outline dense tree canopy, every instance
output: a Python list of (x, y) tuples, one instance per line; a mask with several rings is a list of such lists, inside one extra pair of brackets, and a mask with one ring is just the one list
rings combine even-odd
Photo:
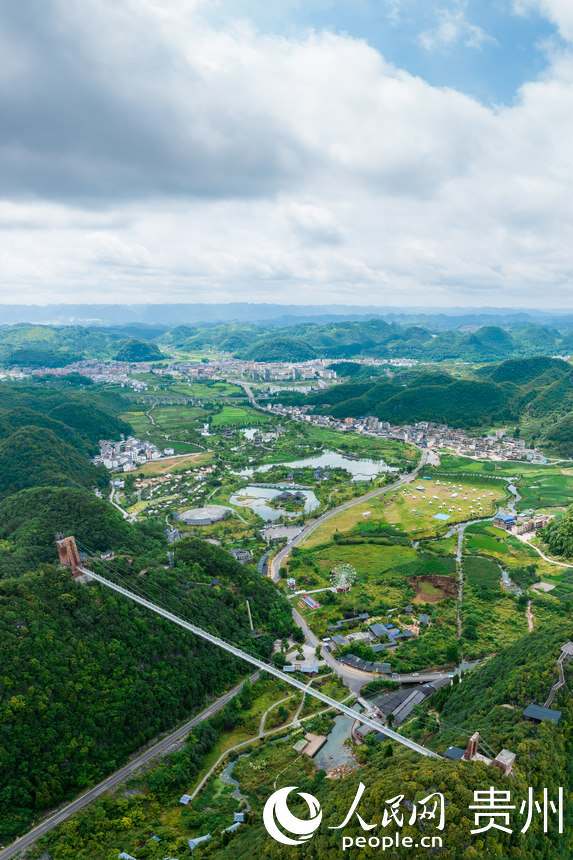
[[(35, 572), (0, 583), (0, 729), (0, 842), (28, 828), (34, 815), (71, 796), (119, 766), (137, 748), (231, 686), (246, 669), (245, 664), (100, 585), (77, 585), (68, 570), (45, 566)], [(289, 635), (292, 625), (288, 603), (267, 580), (236, 562), (226, 551), (195, 539), (178, 545), (176, 570), (167, 570), (150, 557), (143, 578), (125, 558), (107, 572), (114, 577), (123, 571), (121, 582), (259, 656), (268, 659), (274, 638)], [(245, 602), (251, 596), (252, 615), (262, 637), (251, 637)]]

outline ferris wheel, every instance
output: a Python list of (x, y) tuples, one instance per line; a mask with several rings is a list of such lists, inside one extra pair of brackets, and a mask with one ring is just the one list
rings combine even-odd
[(331, 582), (334, 588), (338, 592), (345, 592), (350, 590), (350, 588), (354, 581), (357, 573), (354, 567), (347, 563), (341, 563), (334, 568), (331, 572), (330, 577)]

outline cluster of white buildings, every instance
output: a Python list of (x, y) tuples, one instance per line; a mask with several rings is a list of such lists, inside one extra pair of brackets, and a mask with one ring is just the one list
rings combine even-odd
[(524, 440), (507, 437), (503, 429), (482, 437), (470, 437), (464, 430), (451, 428), (447, 425), (424, 421), (411, 425), (392, 425), (388, 422), (372, 417), (337, 419), (327, 415), (316, 415), (311, 412), (312, 406), (285, 406), (278, 404), (268, 407), (273, 413), (320, 426), (343, 431), (350, 430), (358, 433), (407, 442), (426, 448), (437, 450), (446, 448), (459, 455), (495, 461), (514, 460), (545, 463), (546, 459), (540, 449), (527, 447)]
[(142, 365), (142, 363), (133, 364), (125, 362), (90, 360), (83, 360), (58, 368), (38, 368), (28, 371), (27, 375), (31, 376), (48, 374), (62, 377), (72, 373), (78, 373), (90, 379), (96, 383), (109, 383), (118, 384), (125, 388), (130, 388), (136, 391), (144, 391), (148, 389), (147, 383), (132, 378), (130, 374), (134, 372), (141, 373), (149, 372), (150, 364)]
[(99, 440), (100, 454), (95, 457), (93, 461), (96, 465), (101, 463), (110, 470), (121, 469), (125, 472), (132, 471), (149, 461), (155, 460), (174, 455), (174, 448), (167, 447), (162, 453), (157, 446), (150, 442), (131, 437), (117, 442), (106, 440)]
[(327, 366), (332, 363), (332, 359), (315, 359), (304, 362), (259, 362), (236, 359), (230, 356), (212, 360), (208, 363), (175, 362), (166, 367), (161, 371), (155, 368), (154, 373), (166, 372), (172, 375), (184, 375), (199, 379), (217, 376), (238, 377), (247, 377), (257, 380), (269, 380), (283, 381), (325, 379), (332, 380), (337, 378), (336, 372)]

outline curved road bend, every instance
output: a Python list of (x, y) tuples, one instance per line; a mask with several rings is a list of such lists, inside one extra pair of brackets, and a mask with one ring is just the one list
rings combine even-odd
[(403, 476), (393, 483), (382, 488), (377, 489), (341, 505), (327, 512), (306, 526), (278, 552), (269, 565), (269, 574), (274, 581), (278, 581), (280, 565), (292, 549), (304, 540), (317, 528), (324, 522), (339, 513), (361, 503), (395, 489), (413, 480), (422, 467), (427, 463), (428, 451), (423, 448), (420, 463), (415, 469)]
[[(62, 808), (25, 835), (0, 851), (0, 860), (9, 860), (27, 848), (51, 830), (81, 810), (107, 791), (122, 783), (154, 758), (167, 752), (170, 747), (184, 739), (195, 726), (214, 715), (242, 690), (242, 682), (216, 700), (200, 713), (173, 732), (145, 751), (122, 768), (66, 806)], [(258, 671), (249, 676), (252, 684), (258, 677)]]
[[(343, 681), (350, 691), (358, 695), (362, 686), (369, 681), (381, 677), (376, 674), (360, 670), (339, 662), (331, 653), (327, 651), (316, 635), (312, 632), (299, 612), (293, 608), (293, 618), (295, 622), (302, 630), (309, 644), (314, 647), (322, 645), (321, 657)], [(451, 673), (422, 671), (415, 676), (411, 673), (400, 675), (392, 679), (399, 683), (425, 683), (452, 677)]]

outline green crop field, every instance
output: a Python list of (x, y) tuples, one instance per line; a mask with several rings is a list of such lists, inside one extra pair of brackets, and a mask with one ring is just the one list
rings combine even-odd
[(268, 416), (248, 408), (230, 406), (224, 405), (220, 413), (215, 413), (212, 417), (211, 423), (213, 427), (237, 426), (240, 427), (257, 426), (270, 420)]
[(508, 572), (511, 578), (512, 569), (534, 565), (541, 581), (555, 582), (562, 578), (564, 569), (545, 560), (537, 553), (535, 549), (507, 532), (490, 525), (474, 524), (466, 529), (464, 541), (464, 553), (470, 553), (483, 554), (499, 561)]
[(569, 470), (564, 470), (557, 474), (545, 472), (537, 473), (529, 480), (529, 476), (521, 480), (518, 486), (522, 499), (520, 503), (520, 508), (566, 507), (573, 501), (573, 473)]
[(497, 564), (486, 558), (469, 556), (464, 558), (463, 564), (464, 572), (470, 584), (482, 588), (490, 588), (494, 589), (500, 587), (501, 572)]
[(184, 411), (184, 407), (157, 407), (152, 409), (151, 413), (156, 423), (154, 425), (148, 415), (141, 411), (134, 411), (122, 413), (120, 417), (131, 424), (135, 436), (157, 445), (161, 450), (166, 447), (172, 447), (177, 454), (193, 453), (203, 447), (195, 442), (197, 421), (206, 415), (202, 410), (191, 408)]
[(187, 396), (209, 399), (215, 397), (242, 397), (246, 399), (246, 394), (242, 387), (223, 381), (208, 382), (210, 383), (196, 382), (175, 382), (170, 387), (170, 391)]

